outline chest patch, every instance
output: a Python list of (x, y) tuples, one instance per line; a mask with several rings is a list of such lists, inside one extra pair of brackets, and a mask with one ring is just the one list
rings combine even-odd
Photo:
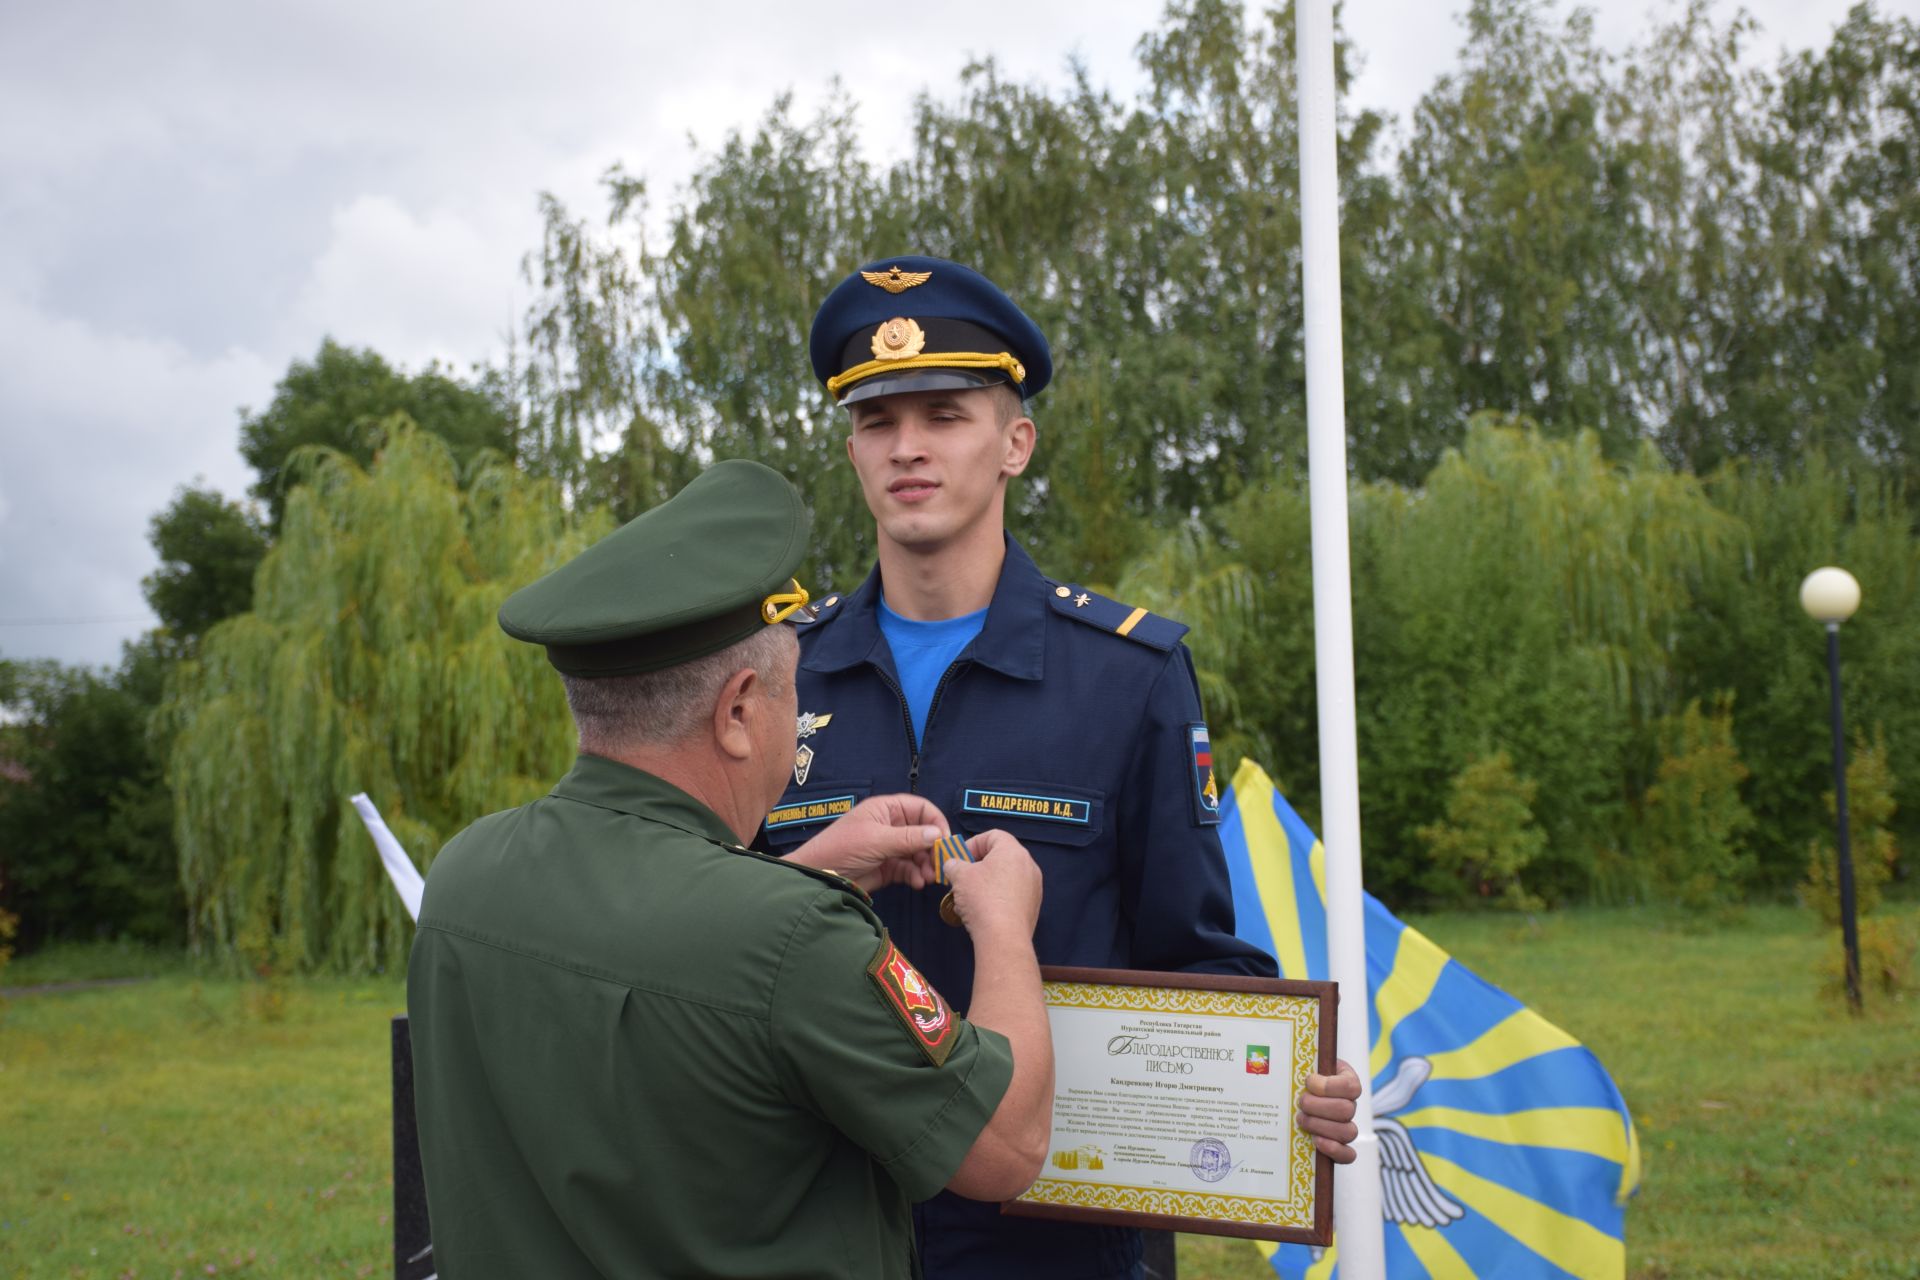
[(1188, 725), (1187, 734), (1192, 765), (1194, 812), (1196, 822), (1202, 825), (1215, 825), (1221, 821), (1220, 807), (1221, 797), (1217, 782), (1209, 731), (1204, 722), (1196, 722)]
[(849, 812), (856, 802), (856, 796), (849, 794), (812, 799), (779, 807), (770, 811), (765, 820), (766, 830), (771, 831), (831, 821)]
[(829, 725), (832, 719), (832, 713), (801, 712), (797, 717), (796, 726), (797, 742), (793, 775), (796, 786), (805, 786), (812, 764), (818, 752), (805, 740)]
[(1082, 826), (1091, 822), (1091, 804), (1083, 799), (995, 789), (968, 788), (963, 792), (962, 809), (971, 813), (1031, 818)]
[(897, 949), (889, 938), (884, 937), (867, 970), (886, 1004), (900, 1018), (910, 1037), (934, 1066), (942, 1066), (950, 1054), (956, 1039), (958, 1022), (949, 1006), (932, 986)]

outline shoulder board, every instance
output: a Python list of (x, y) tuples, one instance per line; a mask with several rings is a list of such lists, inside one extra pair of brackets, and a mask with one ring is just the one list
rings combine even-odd
[(1172, 650), (1189, 629), (1186, 625), (1088, 591), (1079, 585), (1048, 583), (1047, 589), (1053, 610), (1091, 627), (1121, 636), (1160, 651)]
[(839, 606), (843, 603), (845, 597), (842, 593), (834, 592), (812, 605), (812, 616), (804, 619), (798, 614), (792, 619), (802, 630), (819, 625), (840, 614)]
[(870, 905), (871, 899), (867, 892), (849, 879), (834, 871), (819, 869), (738, 845), (725, 845), (731, 852), (776, 865), (807, 876), (847, 893)]

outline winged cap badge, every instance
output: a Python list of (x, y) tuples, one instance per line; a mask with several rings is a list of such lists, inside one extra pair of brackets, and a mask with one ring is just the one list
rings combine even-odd
[(861, 271), (861, 276), (868, 283), (884, 289), (890, 293), (897, 294), (927, 281), (931, 275), (931, 271), (913, 272), (904, 272), (896, 265), (883, 272)]

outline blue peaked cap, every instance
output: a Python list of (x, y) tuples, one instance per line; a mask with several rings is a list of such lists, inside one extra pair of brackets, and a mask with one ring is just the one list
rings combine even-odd
[(908, 255), (877, 260), (853, 272), (831, 292), (815, 315), (808, 344), (815, 374), (840, 404), (897, 392), (975, 387), (1003, 382), (1014, 385), (1024, 399), (1036, 395), (1050, 382), (1052, 367), (1049, 344), (1038, 326), (999, 288), (975, 270), (940, 258)]

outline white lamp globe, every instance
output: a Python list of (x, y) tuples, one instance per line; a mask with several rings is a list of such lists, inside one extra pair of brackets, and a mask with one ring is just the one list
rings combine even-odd
[(1832, 625), (1847, 621), (1857, 609), (1861, 601), (1861, 589), (1856, 579), (1844, 569), (1830, 566), (1817, 569), (1806, 577), (1800, 589), (1800, 600), (1805, 611), (1815, 620)]

